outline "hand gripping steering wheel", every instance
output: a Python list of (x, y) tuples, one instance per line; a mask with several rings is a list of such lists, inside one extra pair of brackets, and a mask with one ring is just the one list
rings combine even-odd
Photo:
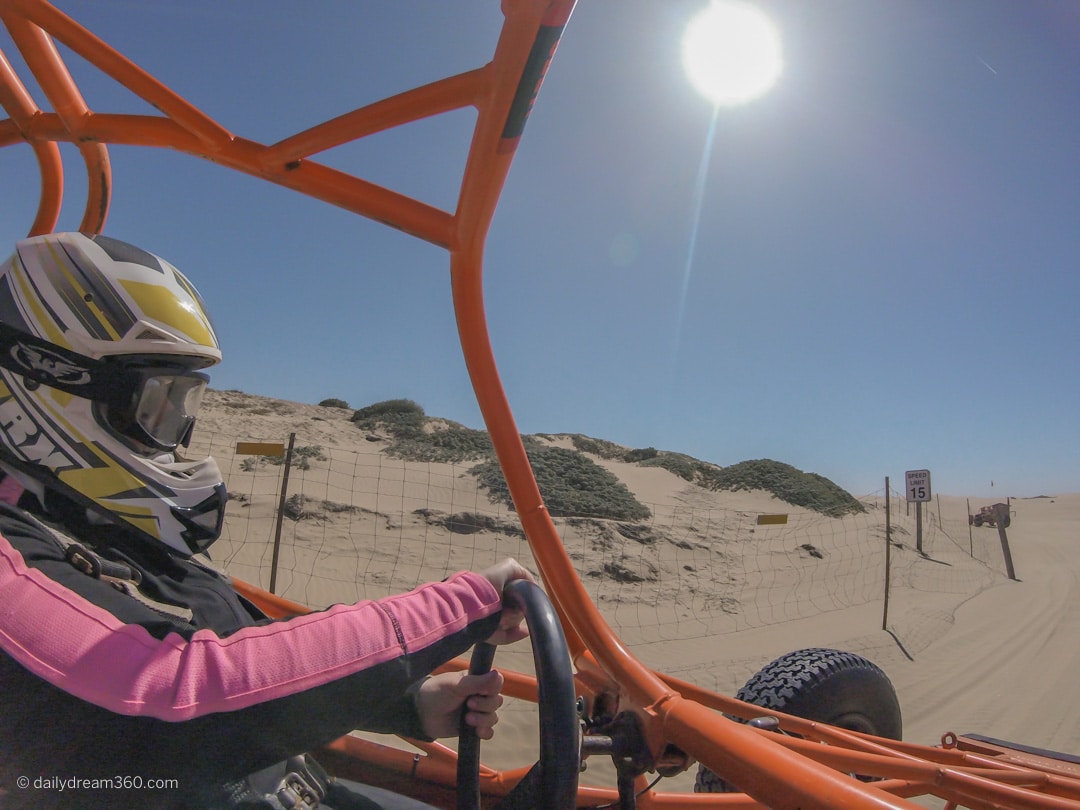
[[(504, 603), (522, 609), (529, 631), (539, 691), (540, 759), (528, 773), (498, 805), (498, 810), (525, 810), (530, 807), (548, 810), (571, 810), (575, 809), (581, 758), (580, 743), (581, 739), (574, 683), (568, 647), (558, 618), (550, 601), (538, 585), (527, 580), (517, 580), (508, 584), (504, 592)], [(457, 810), (480, 810), (479, 762), (479, 740), (474, 729), (463, 725), (458, 748), (457, 784)], [(482, 674), (490, 670), (495, 650), (494, 644), (476, 644), (470, 664), (470, 674)]]

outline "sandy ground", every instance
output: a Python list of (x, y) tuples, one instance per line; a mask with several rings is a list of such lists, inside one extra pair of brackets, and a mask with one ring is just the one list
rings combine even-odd
[[(791, 650), (822, 645), (860, 653), (882, 667), (894, 683), (902, 705), (905, 740), (934, 746), (945, 732), (973, 732), (1074, 754), (1080, 753), (1080, 705), (1076, 687), (1080, 657), (1080, 493), (1011, 500), (1012, 520), (1008, 533), (1017, 579), (1006, 578), (997, 531), (987, 528), (968, 530), (966, 515), (973, 498), (937, 498), (938, 528), (928, 554), (914, 554), (913, 519), (902, 502), (892, 501), (893, 572), (887, 632), (882, 629), (883, 603), (873, 581), (864, 584), (866, 557), (848, 563), (853, 548), (884, 534), (882, 493), (869, 500), (872, 514), (858, 522), (832, 520), (786, 505), (764, 492), (708, 493), (663, 470), (602, 461), (655, 513), (654, 524), (667, 541), (648, 549), (597, 529), (567, 527), (564, 539), (593, 598), (633, 652), (649, 666), (718, 691), (733, 693), (762, 665)], [(360, 518), (335, 530), (334, 516), (324, 516), (310, 573), (304, 575), (300, 539), (284, 542), (288, 596), (315, 606), (409, 587), (409, 579), (439, 578), (453, 567), (477, 567), (508, 552), (529, 562), (529, 551), (522, 539), (483, 531), (466, 537), (435, 529), (415, 516), (414, 505), (435, 502), (444, 511), (491, 508), (458, 469), (431, 470), (410, 484), (408, 467), (382, 459), (381, 481), (350, 497), (343, 489), (368, 476), (354, 467), (339, 481), (308, 476), (305, 487), (322, 486), (322, 497), (364, 504), (375, 516), (373, 554), (351, 563), (357, 576), (319, 575), (318, 557), (352, 553)], [(195, 439), (209, 445), (226, 470), (230, 491), (251, 489), (243, 520), (270, 525), (276, 483), (260, 495), (229, 456), (234, 440), (282, 440), (296, 430), (299, 444), (316, 444), (333, 453), (378, 453), (382, 446), (373, 436), (360, 436), (348, 419), (352, 412), (211, 391)], [(535, 757), (535, 719), (525, 706), (512, 705), (504, 712), (497, 743), (485, 745), (484, 760), (497, 768), (527, 764)], [(235, 575), (266, 585), (267, 541), (239, 541), (236, 526), (218, 550)], [(601, 559), (654, 577), (638, 583), (615, 583), (593, 575)], [(773, 534), (750, 519), (759, 513), (790, 513), (792, 524)], [(528, 669), (528, 649), (500, 651), (498, 666)], [(609, 775), (602, 763), (585, 777), (603, 785)], [(665, 782), (673, 789), (689, 789), (692, 773)], [(385, 513), (386, 494), (392, 487), (400, 515)], [(270, 536), (244, 528), (245, 538)], [(235, 509), (228, 520), (242, 520)]]
[(1080, 706), (1077, 673), (1080, 669), (1080, 494), (1013, 501), (1015, 516), (1008, 532), (1018, 581), (1002, 581), (957, 606), (953, 627), (911, 661), (901, 658), (883, 661), (904, 703), (906, 738), (919, 742), (934, 742), (942, 731), (975, 732), (1075, 754), (1080, 752)]

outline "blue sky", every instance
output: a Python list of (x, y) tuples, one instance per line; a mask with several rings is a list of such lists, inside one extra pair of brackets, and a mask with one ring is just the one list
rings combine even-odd
[[(680, 41), (686, 24), (705, 0), (580, 0), (533, 111), (487, 242), (485, 288), (495, 352), (521, 432), (579, 432), (625, 444), (683, 452), (719, 464), (769, 457), (826, 476), (858, 495), (902, 486), (904, 470), (929, 468), (937, 493), (1001, 498), (1080, 491), (1080, 317), (1080, 3), (1060, 0), (873, 0), (761, 0), (783, 37), (784, 73), (771, 93), (743, 107), (719, 109), (709, 162), (701, 168), (714, 109), (692, 89), (681, 68)], [(215, 317), (226, 357), (211, 385), (309, 403), (336, 396), (358, 407), (383, 399), (411, 397), (432, 414), (482, 427), (456, 341), (445, 252), (379, 225), (181, 154), (112, 148), (115, 195), (106, 232), (167, 257), (197, 283)], [(58, 5), (240, 136), (269, 143), (345, 111), (488, 61), (502, 20), (497, 0), (290, 3), (282, 2), (66, 0)], [(447, 209), (453, 206), (474, 115), (460, 112), (333, 151), (328, 162)], [(10, 245), (28, 230), (36, 205), (36, 169), (27, 146), (0, 149), (0, 243)], [(73, 67), (92, 109), (146, 112), (141, 104), (76, 60)], [(79, 161), (69, 146), (64, 228), (78, 227), (84, 193)], [(693, 192), (699, 171), (705, 171), (700, 213)], [(689, 237), (697, 214), (701, 225), (692, 258)], [(0, 46), (18, 64), (4, 31)]]

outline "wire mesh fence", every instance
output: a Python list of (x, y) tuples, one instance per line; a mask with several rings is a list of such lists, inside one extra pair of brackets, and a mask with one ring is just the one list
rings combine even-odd
[[(640, 649), (677, 640), (709, 639), (854, 609), (882, 618), (888, 559), (891, 616), (885, 627), (910, 652), (921, 650), (946, 628), (958, 603), (1006, 577), (997, 533), (972, 530), (963, 501), (925, 504), (920, 545), (914, 511), (894, 492), (887, 515), (884, 491), (861, 499), (865, 511), (839, 518), (793, 507), (780, 523), (761, 522), (762, 513), (725, 508), (719, 495), (688, 485), (672, 502), (647, 504), (651, 517), (631, 522), (580, 514), (555, 519), (562, 541), (591, 598), (622, 639)], [(298, 435), (285, 489), (284, 457), (236, 453), (238, 437), (219, 434), (196, 436), (193, 452), (205, 451), (218, 459), (230, 492), (223, 536), (213, 548), (215, 560), (236, 576), (314, 608), (405, 591), (459, 569), (481, 569), (507, 555), (532, 565), (531, 551), (514, 511), (492, 499), (464, 464), (402, 461), (388, 456), (377, 445), (369, 451), (308, 444)]]

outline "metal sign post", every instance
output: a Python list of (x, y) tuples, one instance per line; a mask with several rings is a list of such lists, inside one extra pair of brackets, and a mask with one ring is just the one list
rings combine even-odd
[(930, 474), (929, 470), (910, 470), (905, 473), (905, 489), (907, 502), (916, 502), (916, 513), (917, 531), (916, 536), (918, 553), (923, 553), (922, 530), (922, 503), (931, 501), (931, 493)]
[(237, 442), (235, 450), (236, 455), (257, 455), (268, 456), (276, 458), (284, 456), (284, 468), (275, 525), (275, 531), (273, 547), (269, 588), (270, 593), (275, 593), (282, 524), (287, 496), (287, 491), (296, 433), (290, 434), (287, 450), (283, 443), (277, 442)]

